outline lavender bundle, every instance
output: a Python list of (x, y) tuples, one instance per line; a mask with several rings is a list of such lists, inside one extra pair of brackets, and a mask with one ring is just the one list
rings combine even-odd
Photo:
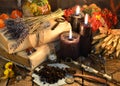
[(11, 49), (15, 50), (23, 41), (25, 39), (29, 32), (29, 29), (25, 23), (19, 19), (14, 20), (10, 19), (6, 21), (6, 26), (7, 28), (3, 31), (5, 31), (4, 35), (9, 39), (7, 40), (12, 40), (17, 42), (11, 46)]

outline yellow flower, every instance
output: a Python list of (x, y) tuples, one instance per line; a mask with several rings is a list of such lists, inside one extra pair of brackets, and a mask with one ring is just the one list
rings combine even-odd
[(33, 3), (30, 5), (30, 7), (33, 13), (36, 12), (37, 12), (38, 8), (37, 4)]
[(96, 19), (100, 20), (101, 16), (102, 15), (96, 15)]
[(14, 76), (14, 72), (12, 70), (10, 71), (6, 69), (4, 72), (4, 76), (0, 78), (3, 79), (12, 78)]
[(4, 76), (1, 78), (4, 79), (10, 78), (14, 76), (14, 71), (12, 70), (13, 64), (12, 62), (9, 62), (5, 64), (5, 67)]
[(11, 62), (7, 62), (5, 65), (5, 69), (12, 69), (13, 65), (13, 63)]

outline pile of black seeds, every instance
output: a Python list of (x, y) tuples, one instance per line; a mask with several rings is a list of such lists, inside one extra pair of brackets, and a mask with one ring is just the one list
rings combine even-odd
[(40, 81), (44, 82), (45, 84), (46, 82), (50, 84), (54, 84), (54, 83), (58, 82), (58, 80), (65, 78), (66, 73), (66, 69), (62, 68), (64, 69), (60, 69), (59, 67), (48, 66), (46, 64), (41, 70), (37, 71), (35, 71), (36, 74), (40, 76)]

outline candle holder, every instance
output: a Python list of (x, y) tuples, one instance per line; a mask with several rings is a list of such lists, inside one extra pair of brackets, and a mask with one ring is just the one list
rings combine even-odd
[(74, 32), (73, 33), (73, 34), (72, 38), (69, 38), (69, 32), (63, 32), (60, 36), (60, 43), (61, 55), (63, 60), (66, 60), (66, 58), (71, 58), (69, 59), (76, 60), (79, 56), (79, 41), (80, 35)]
[(91, 52), (91, 48), (92, 36), (92, 30), (90, 25), (88, 24), (81, 24), (80, 27), (80, 36), (81, 34), (80, 39), (80, 55), (86, 57), (87, 57), (90, 52)]
[(76, 14), (72, 15), (71, 18), (70, 22), (72, 27), (72, 31), (79, 33), (79, 30), (80, 24), (84, 22), (84, 15), (85, 14), (81, 13), (77, 15)]

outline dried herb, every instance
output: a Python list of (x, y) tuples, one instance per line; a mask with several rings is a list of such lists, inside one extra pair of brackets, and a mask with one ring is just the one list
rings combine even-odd
[(6, 26), (7, 28), (3, 31), (5, 31), (4, 35), (9, 39), (7, 40), (12, 40), (16, 41), (16, 43), (12, 45), (11, 49), (14, 49), (15, 50), (24, 40), (28, 34), (29, 30), (25, 23), (22, 21), (18, 19), (14, 20), (9, 19), (9, 20), (6, 21)]
[(71, 75), (76, 73), (76, 70), (75, 70), (71, 68), (61, 68), (53, 66), (49, 66), (45, 64), (43, 68), (39, 67), (40, 69), (41, 70), (36, 70), (33, 72), (40, 76), (40, 81), (41, 81), (45, 83), (53, 84), (57, 82), (59, 81), (57, 80), (60, 80), (64, 78), (68, 75)]
[(46, 82), (51, 84), (55, 83), (60, 79), (64, 78), (66, 73), (67, 72), (63, 69), (57, 68), (59, 67), (54, 67), (45, 65), (41, 70), (37, 71), (34, 72), (37, 73), (40, 77), (40, 81), (43, 81), (45, 83)]

